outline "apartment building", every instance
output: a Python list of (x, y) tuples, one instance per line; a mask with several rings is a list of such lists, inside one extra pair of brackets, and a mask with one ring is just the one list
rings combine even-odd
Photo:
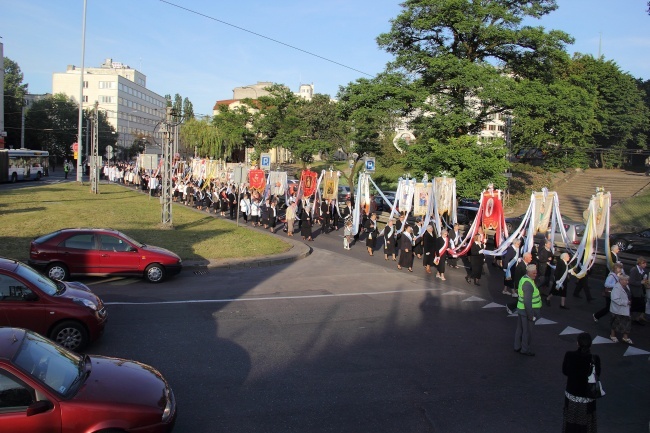
[[(93, 108), (96, 100), (99, 104), (99, 109), (105, 112), (108, 120), (115, 128), (119, 135), (118, 146), (130, 147), (135, 139), (145, 136), (151, 145), (147, 147), (147, 153), (159, 153), (162, 134), (157, 127), (160, 121), (165, 115), (166, 103), (165, 98), (147, 88), (145, 75), (139, 71), (123, 63), (115, 62), (108, 57), (101, 66), (97, 67), (84, 68), (83, 87), (83, 108)], [(67, 95), (79, 103), (80, 69), (73, 65), (69, 65), (66, 71), (54, 73), (52, 84), (53, 94), (62, 93)]]

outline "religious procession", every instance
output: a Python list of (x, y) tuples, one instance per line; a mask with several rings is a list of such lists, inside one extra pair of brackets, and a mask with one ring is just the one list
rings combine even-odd
[[(649, 281), (645, 258), (639, 257), (636, 264), (626, 273), (618, 255), (618, 247), (610, 244), (609, 227), (610, 193), (597, 188), (584, 214), (585, 229), (581, 239), (574, 241), (568, 237), (561, 213), (558, 195), (545, 189), (531, 194), (529, 206), (520, 223), (509, 232), (504, 215), (503, 192), (488, 185), (481, 195), (474, 219), (462, 227), (458, 222), (456, 180), (445, 176), (417, 179), (399, 179), (394, 197), (389, 198), (366, 171), (359, 172), (353, 194), (341, 196), (339, 189), (340, 172), (325, 169), (318, 173), (307, 168), (301, 172), (298, 179), (290, 179), (284, 171), (265, 171), (253, 165), (240, 180), (233, 177), (238, 164), (224, 164), (211, 160), (196, 158), (188, 162), (177, 161), (173, 181), (173, 201), (230, 220), (239, 219), (245, 224), (311, 242), (319, 236), (336, 232), (341, 237), (341, 249), (364, 248), (369, 256), (382, 255), (385, 261), (393, 261), (397, 271), (423, 272), (445, 281), (447, 267), (466, 270), (465, 283), (481, 286), (487, 263), (503, 271), (502, 294), (514, 300), (505, 305), (509, 314), (520, 314), (524, 319), (518, 329), (519, 340), (529, 338), (528, 320), (535, 320), (542, 305), (550, 307), (555, 296), (560, 300), (559, 308), (567, 310), (566, 300), (569, 281), (575, 281), (573, 296), (579, 298), (583, 292), (589, 302), (594, 300), (587, 281), (599, 253), (604, 256), (608, 274), (603, 295), (605, 305), (591, 316), (595, 322), (611, 313), (611, 340), (633, 344), (630, 335), (632, 323), (643, 327), (650, 312)], [(103, 175), (107, 180), (138, 188), (154, 196), (160, 196), (160, 170), (146, 170), (136, 163), (119, 163), (104, 167)], [(375, 196), (380, 196), (387, 207), (378, 212)], [(522, 353), (531, 354), (527, 347)]]

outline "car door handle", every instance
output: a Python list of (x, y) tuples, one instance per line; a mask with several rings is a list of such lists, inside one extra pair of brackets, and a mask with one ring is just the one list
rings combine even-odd
[(107, 254), (102, 254), (101, 257), (109, 257), (109, 255)]

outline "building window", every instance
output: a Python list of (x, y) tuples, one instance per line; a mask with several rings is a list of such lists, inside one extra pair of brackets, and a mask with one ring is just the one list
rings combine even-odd
[(88, 97), (89, 96), (85, 95), (83, 97), (83, 102), (87, 103), (88, 101)]
[(86, 88), (90, 87), (89, 86), (89, 85), (88, 81), (84, 81), (83, 83), (83, 87)]
[(495, 131), (496, 129), (496, 125), (492, 124), (490, 124), (489, 126), (488, 124), (488, 129), (491, 131)]

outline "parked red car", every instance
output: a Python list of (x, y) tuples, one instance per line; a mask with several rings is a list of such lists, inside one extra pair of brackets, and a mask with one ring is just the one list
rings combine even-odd
[(110, 275), (131, 276), (144, 276), (149, 282), (156, 283), (163, 281), (166, 277), (178, 274), (182, 268), (181, 258), (171, 251), (158, 247), (143, 244), (118, 231), (109, 229), (63, 229), (40, 237), (31, 242), (29, 264), (44, 270), (49, 277), (56, 280), (66, 280), (72, 275), (106, 276)]
[(17, 328), (0, 328), (0, 423), (3, 432), (55, 433), (110, 432), (168, 433), (172, 431), (177, 414), (174, 396), (164, 377), (154, 368), (135, 361), (99, 356), (78, 355), (32, 332)]
[(77, 351), (81, 350), (89, 343), (98, 339), (103, 333), (107, 317), (107, 312), (100, 298), (90, 291), (88, 287), (80, 283), (53, 281), (22, 263), (11, 259), (0, 258), (0, 326), (11, 326), (29, 329), (50, 338), (68, 349)]

